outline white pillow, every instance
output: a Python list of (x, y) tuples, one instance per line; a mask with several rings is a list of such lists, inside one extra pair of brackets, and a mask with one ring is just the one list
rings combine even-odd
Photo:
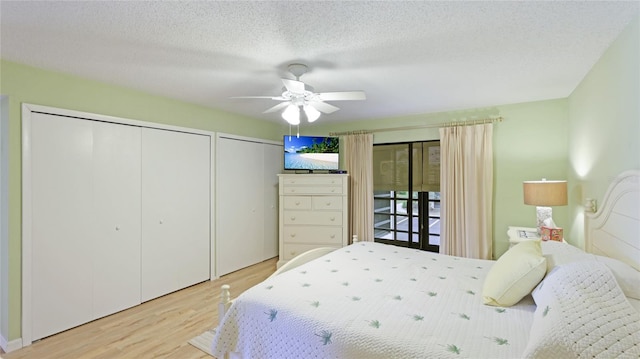
[(551, 272), (555, 267), (579, 261), (592, 260), (596, 260), (605, 264), (613, 273), (619, 285), (627, 297), (636, 299), (640, 299), (640, 272), (623, 262), (612, 258), (587, 253), (578, 248), (566, 243), (554, 241), (546, 241), (541, 243), (542, 252), (547, 260), (547, 273)]
[(547, 273), (549, 273), (555, 268), (562, 265), (579, 261), (594, 260), (594, 256), (588, 253), (582, 252), (583, 253), (565, 254), (543, 254), (547, 261)]
[(595, 259), (600, 262), (605, 264), (613, 273), (619, 285), (626, 296), (632, 298), (640, 300), (640, 272), (625, 263), (615, 259), (598, 255), (594, 255)]
[(634, 307), (640, 314), (640, 300), (632, 298), (631, 298), (627, 296), (627, 298), (632, 307)]
[(542, 253), (545, 255), (549, 255), (560, 256), (562, 257), (575, 255), (586, 254), (583, 250), (565, 242), (555, 241), (543, 241), (541, 244)]
[(492, 267), (484, 281), (482, 294), (484, 304), (496, 306), (511, 306), (517, 303), (524, 297), (529, 294), (545, 275), (546, 271), (546, 260), (542, 255), (540, 241), (526, 241), (518, 244), (511, 248), (500, 257)]

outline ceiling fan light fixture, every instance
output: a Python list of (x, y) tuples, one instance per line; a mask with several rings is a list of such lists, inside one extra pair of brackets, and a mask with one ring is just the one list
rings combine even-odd
[(315, 121), (319, 118), (321, 113), (318, 110), (311, 106), (307, 105), (304, 106), (304, 111), (306, 115), (307, 119), (310, 123)]
[(298, 106), (294, 105), (289, 105), (282, 113), (282, 118), (292, 125), (298, 125), (300, 122), (300, 110)]
[(309, 123), (316, 121), (322, 114), (330, 114), (340, 109), (326, 101), (366, 100), (365, 92), (359, 91), (321, 92), (316, 93), (314, 89), (300, 80), (301, 76), (310, 70), (306, 65), (299, 63), (291, 63), (287, 69), (297, 79), (285, 78), (280, 78), (284, 86), (283, 91), (279, 96), (244, 96), (236, 98), (267, 98), (277, 101), (283, 101), (267, 109), (262, 113), (274, 113), (284, 110), (281, 114), (282, 118), (287, 121), (290, 125), (299, 125), (301, 121), (301, 111), (304, 111), (304, 116)]

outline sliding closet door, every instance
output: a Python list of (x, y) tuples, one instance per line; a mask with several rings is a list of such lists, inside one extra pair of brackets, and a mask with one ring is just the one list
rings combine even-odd
[(98, 318), (140, 304), (140, 237), (141, 233), (140, 178), (140, 151), (141, 133), (139, 127), (113, 124), (94, 121), (93, 126), (93, 173), (94, 227), (93, 266), (93, 289), (94, 317)]
[(263, 247), (264, 209), (263, 144), (255, 142), (219, 137), (217, 141), (216, 154), (216, 211), (217, 223), (216, 227), (217, 257), (218, 275), (223, 275), (259, 262), (263, 260)]
[(32, 339), (36, 340), (92, 320), (92, 295), (93, 291), (92, 260), (93, 186), (92, 182), (93, 130), (91, 122), (71, 118), (34, 113), (32, 124), (31, 150), (32, 194)]
[(210, 137), (173, 131), (144, 128), (142, 134), (142, 302), (209, 279), (210, 227)]
[(34, 114), (32, 122), (31, 152), (32, 188), (32, 336), (34, 340), (56, 333), (140, 303), (140, 129), (135, 127), (44, 114)]
[(278, 174), (282, 172), (283, 150), (281, 145), (263, 142), (258, 139), (249, 139), (218, 136), (216, 147), (216, 215), (217, 275), (223, 275), (268, 259), (278, 256)]

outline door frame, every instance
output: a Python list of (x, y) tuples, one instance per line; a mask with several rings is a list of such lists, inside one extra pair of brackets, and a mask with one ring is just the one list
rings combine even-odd
[(214, 196), (215, 170), (215, 146), (216, 132), (209, 131), (124, 118), (39, 105), (23, 103), (22, 108), (22, 269), (22, 326), (21, 331), (22, 347), (30, 345), (32, 341), (32, 328), (31, 324), (32, 318), (32, 274), (31, 270), (32, 262), (32, 233), (31, 229), (32, 223), (30, 214), (32, 210), (31, 174), (32, 156), (31, 146), (32, 132), (32, 119), (34, 113), (43, 113), (89, 120), (141, 127), (204, 135), (210, 137), (210, 196), (209, 201), (210, 223), (209, 227), (210, 247), (210, 280), (216, 279), (217, 275), (215, 263), (215, 200)]

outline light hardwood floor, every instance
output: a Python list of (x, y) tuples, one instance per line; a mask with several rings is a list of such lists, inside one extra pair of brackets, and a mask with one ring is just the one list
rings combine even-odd
[(275, 271), (277, 258), (266, 261), (224, 276), (217, 280), (205, 282), (153, 300), (132, 308), (86, 324), (41, 340), (25, 348), (6, 354), (1, 354), (3, 359), (44, 358), (50, 359), (101, 358), (177, 358), (181, 359), (204, 358), (212, 358), (189, 344), (188, 340), (215, 326), (218, 321), (217, 306), (220, 294), (220, 286), (228, 283), (231, 287), (232, 296), (235, 297), (252, 286), (262, 281)]

